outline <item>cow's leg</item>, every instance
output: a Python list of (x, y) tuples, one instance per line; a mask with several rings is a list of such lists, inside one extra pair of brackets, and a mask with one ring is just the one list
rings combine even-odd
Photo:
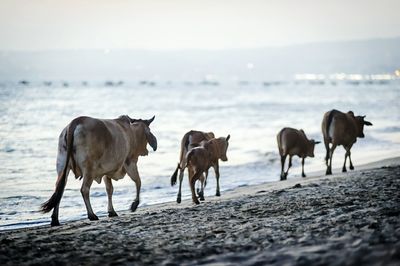
[(93, 211), (90, 202), (89, 194), (90, 192), (90, 188), (92, 184), (93, 180), (93, 178), (88, 175), (84, 174), (83, 180), (81, 188), (81, 193), (85, 203), (87, 211), (88, 217), (91, 220), (98, 220), (98, 218)]
[(347, 172), (346, 166), (346, 162), (348, 155), (347, 148), (346, 151), (344, 158), (344, 163), (342, 168), (342, 172)]
[(328, 139), (324, 138), (324, 143), (326, 150), (326, 154), (325, 158), (326, 166), (328, 166), (329, 156), (330, 152), (329, 141)]
[(302, 158), (302, 176), (303, 178), (307, 176), (305, 174), (304, 171), (304, 166), (305, 158)]
[(292, 165), (292, 155), (289, 155), (289, 162), (287, 170), (284, 174), (285, 181), (287, 179), (288, 173), (289, 170)]
[(194, 174), (189, 172), (190, 173), (189, 178), (189, 182), (192, 195), (192, 199), (195, 204), (200, 204), (200, 203), (196, 195), (195, 190), (195, 183), (200, 176), (201, 176), (202, 172), (197, 170), (196, 171)]
[(284, 173), (284, 167), (287, 155), (283, 155), (282, 157), (281, 155), (281, 172), (280, 179), (281, 181), (286, 179), (286, 177)]
[(327, 167), (326, 174), (327, 175), (331, 175), (332, 173), (332, 160), (334, 151), (337, 145), (333, 143), (331, 148), (330, 151), (329, 158), (330, 156), (329, 161), (329, 163)]
[(183, 159), (180, 166), (179, 175), (179, 188), (177, 198), (177, 203), (181, 203), (181, 193), (182, 185), (184, 174), (186, 163), (187, 162)]
[(54, 207), (51, 217), (52, 221), (51, 222), (51, 226), (58, 226), (60, 225), (58, 217), (59, 213), (59, 204), (61, 203), (59, 203)]
[(350, 167), (349, 165), (350, 170), (354, 170), (354, 166), (353, 166), (351, 158), (351, 153), (349, 148), (348, 155), (349, 161), (350, 163)]
[[(51, 217), (52, 221), (51, 222), (51, 226), (56, 226), (60, 225), (58, 217), (59, 215), (59, 208), (60, 202), (58, 202), (55, 206), (52, 213)], [(58, 174), (57, 185), (59, 181), (60, 183), (61, 174), (62, 176), (62, 170), (64, 169), (57, 169)], [(66, 177), (65, 181), (67, 182), (67, 178), (69, 174), (70, 169), (68, 168), (66, 173)]]
[(108, 216), (111, 217), (118, 216), (113, 207), (112, 201), (113, 187), (111, 178), (104, 176), (103, 178), (106, 188), (106, 190), (108, 198)]
[(221, 195), (220, 192), (220, 185), (219, 181), (220, 177), (219, 168), (219, 163), (217, 162), (213, 167), (215, 171), (216, 181), (216, 196), (220, 196)]
[(198, 194), (200, 201), (204, 201), (205, 200), (204, 197), (204, 188), (205, 178), (204, 174), (202, 174), (199, 179), (200, 179), (201, 187), (199, 191), (198, 189)]
[(135, 182), (136, 188), (136, 197), (131, 206), (131, 211), (134, 212), (137, 208), (140, 202), (140, 198), (141, 180), (138, 171), (136, 162), (133, 162), (133, 161), (128, 164), (129, 163), (125, 163), (125, 168), (130, 178)]
[(352, 163), (351, 156), (351, 149), (353, 144), (350, 145), (345, 148), (346, 149), (346, 153), (349, 159), (350, 166), (349, 164), (349, 166), (350, 170), (354, 170), (354, 167)]
[[(58, 177), (56, 182), (56, 186), (57, 186), (61, 179), (65, 165), (66, 161), (66, 157), (67, 153), (66, 149), (62, 149), (57, 155), (57, 161), (56, 168)], [(56, 226), (60, 225), (58, 217), (59, 217), (59, 208), (60, 202), (58, 202), (55, 206), (52, 213), (51, 217), (52, 221), (51, 222), (51, 226)], [(70, 169), (71, 168), (67, 167), (66, 172), (65, 182), (67, 182)]]
[(207, 183), (208, 176), (209, 172), (209, 170), (208, 168), (205, 172), (205, 176), (204, 187), (206, 187)]
[(198, 183), (197, 181), (195, 185), (197, 196), (200, 197), (202, 184), (200, 183), (202, 183), (202, 179), (200, 176), (199, 181)]

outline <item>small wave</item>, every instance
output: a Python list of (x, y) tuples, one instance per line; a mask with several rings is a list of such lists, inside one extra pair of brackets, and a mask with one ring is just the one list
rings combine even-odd
[(41, 197), (28, 195), (21, 195), (19, 196), (11, 196), (3, 198), (3, 199), (8, 200), (22, 200), (37, 199), (35, 200), (41, 199)]
[(387, 133), (391, 133), (400, 132), (400, 127), (396, 126), (389, 126), (391, 127), (387, 127), (380, 129), (376, 130), (378, 131)]
[(102, 197), (106, 195), (106, 193), (104, 192), (97, 191), (90, 194), (92, 195), (89, 196), (94, 197)]
[(40, 219), (41, 220), (27, 221), (23, 221), (15, 223), (1, 225), (0, 227), (0, 231), (2, 231), (16, 229), (30, 227), (45, 225), (49, 223), (49, 221), (48, 220)]
[(279, 154), (276, 152), (269, 151), (271, 152), (266, 152), (264, 155), (269, 163), (273, 164), (279, 161)]
[(1, 149), (0, 150), (2, 152), (11, 153), (15, 151), (15, 149), (11, 147), (5, 147)]

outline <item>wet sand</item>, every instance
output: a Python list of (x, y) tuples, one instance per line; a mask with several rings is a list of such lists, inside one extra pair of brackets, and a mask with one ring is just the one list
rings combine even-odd
[(232, 265), (400, 265), (400, 164), (399, 157), (359, 168), (359, 170), (327, 177), (318, 174), (304, 179), (294, 178), (285, 181), (245, 187), (223, 194), (220, 198), (208, 197), (206, 201), (197, 206), (192, 205), (188, 200), (179, 205), (172, 202), (138, 209), (135, 213), (121, 212), (119, 217), (111, 218), (102, 218), (96, 222), (84, 221), (71, 222), (58, 227), (46, 226), (0, 232), (0, 265), (45, 264), (49, 265), (80, 264), (88, 265), (101, 264), (118, 264), (197, 265), (201, 264)]

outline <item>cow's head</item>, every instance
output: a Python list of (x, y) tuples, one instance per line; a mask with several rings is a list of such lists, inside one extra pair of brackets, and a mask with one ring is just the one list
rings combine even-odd
[(224, 137), (220, 137), (218, 142), (220, 153), (220, 158), (222, 161), (226, 161), (228, 160), (227, 155), (226, 155), (229, 144), (230, 135), (229, 134), (226, 138)]
[(348, 114), (350, 114), (354, 119), (356, 123), (357, 131), (357, 137), (362, 138), (366, 137), (365, 136), (363, 132), (364, 128), (364, 125), (368, 126), (372, 126), (373, 124), (370, 122), (365, 120), (365, 117), (367, 116), (354, 116), (354, 113), (351, 111), (349, 111)]
[(130, 123), (141, 122), (145, 124), (149, 127), (151, 123), (152, 123), (155, 118), (155, 116), (154, 116), (150, 119), (145, 120), (141, 119), (137, 119), (131, 118), (128, 116), (127, 115), (128, 119), (129, 117)]
[(154, 115), (152, 118), (147, 120), (137, 119), (131, 119), (130, 117), (131, 124), (135, 129), (137, 133), (137, 141), (140, 143), (137, 143), (138, 153), (143, 156), (148, 154), (147, 145), (147, 143), (152, 147), (155, 152), (157, 149), (157, 140), (155, 136), (151, 133), (149, 126), (154, 119), (155, 117)]
[(308, 139), (307, 155), (309, 157), (314, 157), (314, 151), (315, 145), (321, 143), (320, 141), (316, 141), (313, 139), (309, 140)]

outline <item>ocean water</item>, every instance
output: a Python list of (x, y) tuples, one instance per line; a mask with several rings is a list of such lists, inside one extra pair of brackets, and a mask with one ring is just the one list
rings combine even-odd
[[(158, 140), (158, 150), (140, 158), (138, 165), (142, 181), (141, 202), (139, 207), (169, 201), (175, 201), (178, 188), (170, 186), (170, 177), (174, 170), (179, 157), (180, 141), (185, 132), (192, 129), (212, 131), (218, 136), (231, 135), (228, 157), (229, 161), (220, 163), (222, 198), (225, 191), (238, 187), (279, 180), (280, 163), (277, 150), (276, 135), (281, 128), (287, 126), (304, 129), (308, 137), (322, 141), (321, 122), (324, 112), (334, 108), (344, 111), (353, 110), (356, 115), (363, 115), (375, 125), (365, 128), (366, 139), (359, 139), (352, 149), (352, 159), (356, 168), (360, 164), (400, 155), (400, 80), (391, 80), (382, 84), (376, 83), (351, 84), (346, 82), (330, 83), (316, 83), (288, 81), (268, 83), (256, 82), (233, 82), (205, 83), (170, 81), (153, 83), (133, 81), (126, 81), (120, 86), (107, 86), (102, 82), (90, 82), (85, 86), (80, 82), (69, 82), (67, 86), (59, 82), (45, 85), (41, 82), (35, 82), (25, 85), (14, 82), (0, 82), (0, 230), (45, 224), (49, 223), (51, 214), (43, 214), (39, 212), (40, 205), (50, 197), (55, 187), (56, 175), (55, 167), (58, 137), (62, 129), (75, 117), (85, 115), (100, 118), (114, 118), (124, 114), (137, 118), (147, 119), (155, 115), (151, 130)], [(86, 218), (86, 211), (79, 191), (81, 182), (70, 175), (60, 207), (60, 222)], [(116, 211), (128, 210), (135, 195), (135, 185), (128, 176), (114, 184), (115, 188), (113, 200)], [(91, 200), (93, 209), (101, 218), (107, 215), (107, 200), (104, 184), (94, 183), (91, 190)], [(325, 169), (324, 160), (325, 151), (322, 143), (316, 147), (315, 158), (306, 159), (305, 173)], [(212, 171), (204, 196), (215, 195), (215, 179)], [(341, 167), (344, 156), (343, 148), (339, 147), (334, 156), (334, 167)], [(290, 179), (301, 174), (299, 158), (294, 158), (294, 165), (289, 174)], [(186, 174), (183, 185), (183, 201), (191, 201)]]

